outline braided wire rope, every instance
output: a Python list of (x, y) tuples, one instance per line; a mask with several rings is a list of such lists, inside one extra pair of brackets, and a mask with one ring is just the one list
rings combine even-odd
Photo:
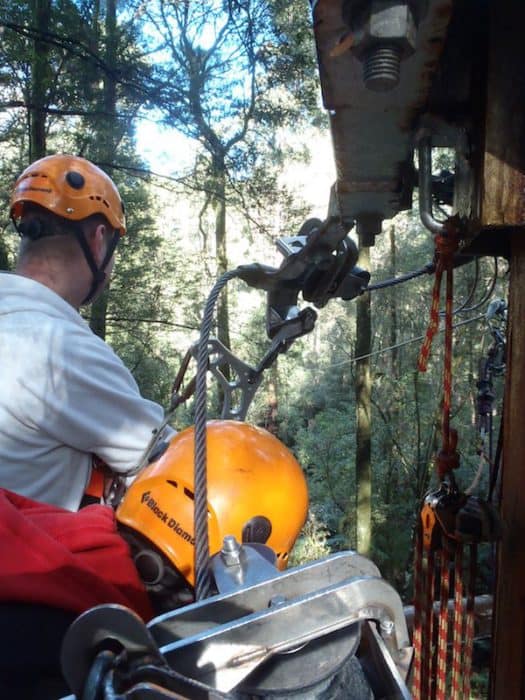
[(239, 276), (239, 270), (232, 270), (223, 274), (216, 282), (209, 295), (205, 305), (198, 344), (195, 390), (195, 401), (194, 438), (195, 442), (194, 461), (194, 528), (195, 546), (194, 555), (195, 577), (195, 600), (201, 600), (209, 596), (211, 588), (209, 565), (208, 503), (207, 490), (207, 451), (206, 438), (207, 416), (207, 392), (208, 346), (213, 320), (215, 306), (220, 293), (226, 284), (232, 279)]
[(391, 287), (409, 281), (425, 274), (432, 274), (435, 270), (435, 263), (428, 263), (419, 269), (394, 278), (389, 279), (367, 285), (363, 290), (363, 293)]

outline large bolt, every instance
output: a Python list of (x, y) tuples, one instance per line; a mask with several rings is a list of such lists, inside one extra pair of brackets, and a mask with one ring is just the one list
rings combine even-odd
[(371, 90), (378, 92), (389, 91), (399, 84), (401, 57), (402, 52), (400, 47), (396, 45), (378, 45), (370, 50), (364, 57), (363, 68), (363, 77), (366, 87)]
[(350, 0), (347, 6), (347, 22), (353, 34), (352, 52), (363, 64), (363, 79), (367, 88), (374, 91), (387, 91), (397, 86), (400, 78), (401, 61), (414, 53), (416, 44), (416, 22), (412, 8), (414, 4), (413, 0), (371, 0), (364, 2)]

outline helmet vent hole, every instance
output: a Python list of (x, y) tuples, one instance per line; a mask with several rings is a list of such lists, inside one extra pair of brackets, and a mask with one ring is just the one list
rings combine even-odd
[(194, 494), (191, 490), (186, 487), (184, 487), (184, 494), (189, 498), (192, 500), (194, 500)]
[(82, 174), (76, 171), (69, 171), (66, 176), (66, 180), (69, 185), (73, 188), (78, 190), (82, 189), (85, 183), (85, 180)]
[(90, 195), (90, 199), (93, 200), (95, 200), (102, 203), (107, 209), (110, 209), (110, 206), (107, 200), (103, 199), (100, 195)]
[(167, 483), (171, 485), (176, 488), (178, 488), (178, 483), (176, 481), (172, 480), (167, 480)]

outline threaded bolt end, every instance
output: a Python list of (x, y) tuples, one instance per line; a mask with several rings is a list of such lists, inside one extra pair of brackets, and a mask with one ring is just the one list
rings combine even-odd
[(240, 559), (241, 545), (237, 541), (233, 535), (226, 535), (223, 540), (223, 544), (221, 554), (222, 559), (228, 567), (240, 565)]
[(398, 85), (400, 76), (401, 48), (393, 44), (388, 45), (379, 45), (370, 50), (366, 56), (363, 63), (363, 77), (366, 87), (371, 90), (378, 92), (382, 92), (390, 90)]

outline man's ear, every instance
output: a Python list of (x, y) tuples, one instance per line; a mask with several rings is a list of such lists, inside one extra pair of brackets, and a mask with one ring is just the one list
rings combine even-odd
[(91, 249), (97, 265), (101, 264), (105, 256), (107, 247), (106, 233), (107, 229), (104, 224), (98, 224), (95, 229), (91, 237)]

